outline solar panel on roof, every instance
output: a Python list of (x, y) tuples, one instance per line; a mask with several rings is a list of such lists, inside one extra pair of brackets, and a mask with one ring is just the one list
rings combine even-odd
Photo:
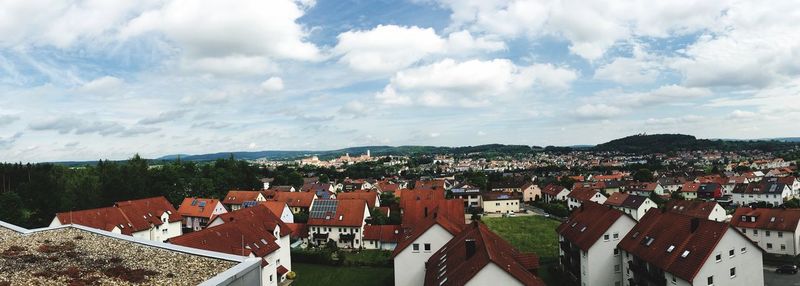
[(205, 201), (200, 201), (198, 206), (201, 207), (205, 207), (206, 203)]
[(242, 208), (247, 208), (256, 206), (259, 203), (255, 201), (246, 201), (242, 203)]
[(310, 218), (325, 218), (326, 213), (336, 213), (338, 202), (337, 200), (316, 200), (310, 211)]

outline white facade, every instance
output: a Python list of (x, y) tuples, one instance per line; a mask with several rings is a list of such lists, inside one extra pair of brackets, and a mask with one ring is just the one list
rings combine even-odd
[(500, 213), (505, 214), (519, 212), (520, 210), (520, 201), (517, 199), (501, 199), (499, 200), (493, 200), (489, 201), (485, 200), (483, 202), (483, 209), (484, 213)]
[[(169, 222), (169, 213), (164, 212), (161, 216), (162, 225), (158, 226), (151, 225), (149, 229), (131, 233), (131, 236), (142, 239), (153, 241), (163, 242), (171, 238), (183, 235), (182, 234), (182, 221)], [(62, 225), (57, 216), (51, 221), (49, 227), (53, 227)], [(122, 234), (122, 229), (116, 226), (109, 232), (120, 234)]]
[[(581, 268), (580, 279), (585, 286), (596, 285), (617, 285), (622, 282), (622, 267), (620, 253), (615, 251), (620, 240), (625, 237), (630, 230), (635, 226), (636, 221), (628, 217), (623, 215), (613, 223), (603, 235), (589, 248), (588, 252), (581, 251), (581, 260), (580, 264)], [(559, 248), (560, 255), (566, 255), (560, 247)], [(563, 237), (559, 236), (559, 240), (564, 241)]]
[[(364, 212), (360, 226), (337, 226), (333, 225), (329, 226), (325, 225), (308, 225), (309, 235), (309, 240), (322, 244), (328, 241), (314, 240), (314, 234), (328, 234), (327, 240), (334, 240), (339, 248), (356, 248), (363, 247), (363, 235), (364, 227), (366, 224), (366, 219), (370, 216), (368, 208), (365, 205)], [(348, 241), (339, 241), (342, 234), (353, 234), (354, 236), (352, 243)]]
[(404, 249), (394, 257), (395, 286), (411, 286), (424, 285), (425, 271), (425, 264), (432, 255), (453, 238), (452, 234), (438, 224), (435, 224), (429, 228), (410, 245)]
[(711, 220), (720, 222), (724, 222), (727, 218), (727, 214), (725, 210), (719, 204), (715, 204), (714, 208), (713, 208), (708, 217), (708, 220)]
[(798, 249), (798, 243), (800, 243), (800, 236), (798, 236), (798, 231), (796, 228), (793, 232), (763, 229), (756, 229), (752, 228), (738, 227), (741, 232), (756, 244), (769, 253), (795, 256), (799, 254)]
[(780, 194), (774, 193), (770, 194), (756, 193), (755, 194), (751, 193), (733, 193), (732, 197), (735, 204), (742, 205), (747, 205), (751, 203), (765, 202), (774, 206), (778, 205), (783, 204), (785, 198), (789, 198), (793, 195), (788, 185), (784, 185), (784, 189), (782, 190)]
[(281, 221), (282, 221), (285, 223), (294, 223), (294, 215), (290, 209), (287, 204), (284, 204), (284, 208), (281, 213), (280, 216)]
[(528, 187), (522, 190), (523, 196), (523, 202), (532, 202), (541, 197), (542, 193), (541, 189), (536, 185), (531, 183)]
[(465, 285), (468, 286), (501, 285), (506, 286), (524, 285), (518, 280), (510, 274), (498, 266), (494, 263), (491, 262), (486, 265), (468, 281)]
[(555, 200), (565, 201), (570, 191), (568, 189), (564, 188), (554, 197), (548, 194), (544, 194), (544, 198), (546, 203), (549, 203)]
[(639, 207), (635, 209), (621, 206), (614, 206), (613, 208), (621, 211), (626, 214), (630, 215), (634, 220), (638, 221), (646, 214), (649, 209), (657, 207), (656, 203), (649, 199), (650, 198), (646, 198)]
[[(194, 231), (198, 231), (201, 230), (207, 226), (210, 218), (202, 217), (183, 216), (183, 224), (185, 228), (190, 228)], [(211, 217), (213, 217), (223, 213), (227, 213), (227, 211), (224, 207), (221, 202), (217, 201), (217, 205), (215, 206)]]
[[(571, 210), (580, 207), (582, 204), (582, 202), (572, 197), (567, 197), (567, 205), (569, 210)], [(599, 204), (604, 204), (607, 199), (605, 196), (598, 192), (597, 192), (589, 199), (590, 201), (595, 202)]]
[[(764, 286), (762, 255), (761, 251), (748, 240), (729, 227), (691, 282), (679, 278), (668, 272), (664, 273), (668, 285), (686, 286), (690, 285), (699, 286), (717, 285), (734, 286)], [(633, 261), (633, 255), (621, 250), (624, 269), (623, 274), (624, 285), (630, 285), (626, 282), (633, 277), (633, 271), (628, 269), (628, 261)]]

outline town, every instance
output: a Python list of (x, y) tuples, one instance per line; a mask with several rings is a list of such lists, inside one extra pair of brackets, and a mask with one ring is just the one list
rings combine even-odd
[[(642, 154), (593, 150), (532, 151), (521, 154), (492, 155), (488, 153), (405, 155), (343, 154), (324, 161), (315, 156), (289, 160), (216, 160), (210, 165), (233, 165), (260, 170), (267, 176), (253, 174), (258, 186), (224, 189), (219, 195), (177, 197), (170, 193), (147, 197), (128, 197), (100, 207), (56, 211), (43, 225), (26, 228), (12, 224), (20, 219), (3, 217), (10, 222), (0, 222), (0, 245), (6, 282), (29, 284), (67, 283), (84, 285), (114, 283), (233, 285), (319, 285), (349, 281), (354, 285), (570, 285), (783, 285), (793, 280), (800, 251), (800, 184), (797, 165), (798, 146), (776, 143), (784, 148), (780, 153), (753, 149), (733, 151), (703, 150)], [(100, 163), (126, 166), (145, 163), (144, 173), (159, 172), (187, 162), (148, 163), (135, 158), (123, 163)], [(14, 181), (12, 172), (27, 166), (3, 165), (4, 189), (9, 193), (28, 184)], [(104, 166), (69, 167), (66, 172), (87, 172)], [(67, 269), (45, 274), (36, 269), (45, 268)], [(150, 263), (156, 257), (171, 267)], [(348, 177), (359, 172), (370, 173), (365, 177)], [(190, 187), (181, 193), (198, 193)], [(653, 135), (635, 135), (634, 139)], [(105, 248), (94, 245), (102, 241)]]

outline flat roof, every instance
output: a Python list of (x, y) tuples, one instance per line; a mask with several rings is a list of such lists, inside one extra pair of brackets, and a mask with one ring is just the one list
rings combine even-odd
[(208, 280), (229, 274), (231, 269), (250, 262), (244, 257), (232, 256), (188, 248), (157, 242), (150, 242), (75, 225), (28, 230), (0, 222), (0, 264), (3, 274), (0, 278), (0, 284), (7, 282), (21, 285), (90, 284), (111, 285), (198, 285)]

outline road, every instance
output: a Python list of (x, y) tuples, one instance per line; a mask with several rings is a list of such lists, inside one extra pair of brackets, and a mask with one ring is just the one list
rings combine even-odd
[(800, 274), (779, 274), (775, 273), (775, 267), (769, 266), (764, 266), (764, 281), (766, 286), (800, 286)]

